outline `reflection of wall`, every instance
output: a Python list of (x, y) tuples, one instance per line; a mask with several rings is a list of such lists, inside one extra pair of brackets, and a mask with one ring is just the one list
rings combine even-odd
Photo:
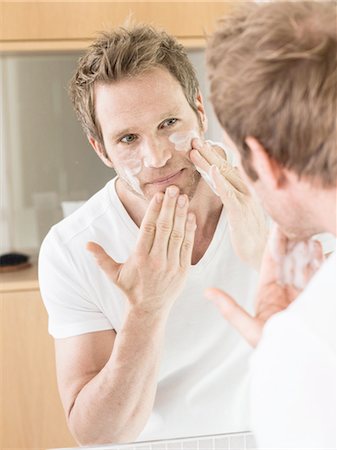
[(50, 226), (62, 218), (61, 202), (65, 200), (85, 200), (104, 185), (115, 174), (112, 170), (105, 167), (91, 149), (75, 117), (66, 91), (69, 78), (74, 70), (79, 54), (55, 54), (51, 55), (7, 56), (2, 58), (4, 78), (4, 86), (7, 96), (3, 98), (5, 136), (1, 137), (10, 169), (6, 177), (7, 185), (12, 178), (12, 187), (7, 197), (10, 202), (6, 212), (12, 216), (12, 233), (10, 245), (11, 249), (37, 249)]
[[(75, 68), (79, 53), (65, 54), (3, 56), (0, 60), (2, 66), (4, 90), (6, 95), (2, 96), (3, 121), (4, 133), (1, 133), (1, 141), (7, 162), (8, 169), (4, 177), (8, 191), (6, 196), (7, 208), (2, 207), (0, 218), (3, 222), (6, 216), (7, 229), (7, 249), (37, 249), (50, 226), (62, 218), (61, 202), (66, 201), (79, 201), (87, 199), (104, 185), (114, 174), (112, 170), (105, 167), (91, 149), (75, 117), (67, 92), (67, 84)], [(206, 74), (204, 63), (204, 52), (200, 50), (192, 50), (189, 55), (198, 73), (202, 91), (207, 101)], [(215, 140), (221, 140), (221, 130), (215, 120), (210, 105), (206, 103), (206, 110), (209, 117), (209, 128), (208, 137)]]

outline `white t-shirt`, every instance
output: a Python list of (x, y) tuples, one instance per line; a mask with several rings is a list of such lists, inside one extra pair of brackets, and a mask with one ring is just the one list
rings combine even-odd
[[(173, 306), (168, 320), (157, 391), (153, 411), (147, 424), (138, 440), (143, 440), (247, 430), (249, 426), (248, 366), (251, 349), (233, 328), (225, 322), (212, 303), (204, 298), (203, 291), (209, 287), (218, 287), (229, 293), (245, 308), (252, 312), (253, 298), (258, 275), (236, 256), (231, 245), (226, 218), (222, 212), (213, 240), (203, 257), (196, 265), (191, 267), (185, 288)], [(139, 230), (127, 213), (117, 195), (114, 179), (74, 213), (52, 228), (42, 244), (39, 262), (39, 277), (42, 296), (49, 315), (49, 332), (57, 339), (102, 330), (115, 329), (117, 334), (122, 325), (126, 300), (119, 290), (98, 267), (94, 258), (85, 248), (88, 241), (98, 242), (117, 262), (124, 262), (133, 251)]]
[(262, 338), (251, 359), (251, 406), (253, 426), (259, 448), (264, 449), (317, 449), (321, 450), (336, 449), (336, 254), (332, 254), (327, 260), (300, 296), (284, 311), (272, 317), (265, 326)]

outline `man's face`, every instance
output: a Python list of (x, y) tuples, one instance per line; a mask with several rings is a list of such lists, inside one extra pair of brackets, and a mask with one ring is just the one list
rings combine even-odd
[[(95, 105), (96, 117), (101, 127), (106, 152), (111, 163), (127, 189), (139, 197), (149, 200), (155, 193), (160, 191), (164, 192), (167, 187), (173, 184), (179, 187), (181, 192), (192, 198), (201, 177), (189, 159), (186, 152), (190, 149), (190, 141), (194, 135), (203, 136), (197, 116), (188, 103), (181, 87), (177, 80), (166, 70), (162, 68), (155, 68), (139, 76), (108, 84), (100, 84), (95, 87)], [(198, 107), (201, 120), (204, 120), (204, 112), (202, 103), (198, 101)]]

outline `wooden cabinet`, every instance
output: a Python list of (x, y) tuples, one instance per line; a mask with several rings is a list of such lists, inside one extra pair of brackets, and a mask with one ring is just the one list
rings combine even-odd
[(1, 362), (0, 383), (1, 388), (0, 395), (1, 402), (0, 415), (0, 449), (44, 449), (56, 447), (67, 447), (76, 445), (67, 428), (62, 407), (57, 390), (55, 368), (53, 339), (48, 335), (47, 326), (47, 315), (39, 293), (36, 272), (36, 267), (21, 272), (0, 275), (1, 335), (0, 346)]
[(150, 23), (156, 26), (162, 27), (172, 34), (176, 36), (189, 47), (203, 46), (205, 41), (205, 34), (213, 29), (217, 19), (229, 11), (231, 6), (230, 2), (178, 2), (174, 1), (168, 2), (101, 2), (97, 1), (85, 2), (42, 2), (37, 1), (33, 2), (0, 2), (0, 50), (5, 51), (80, 49), (86, 47), (99, 31), (105, 30), (124, 23), (126, 19), (130, 18), (136, 22)]

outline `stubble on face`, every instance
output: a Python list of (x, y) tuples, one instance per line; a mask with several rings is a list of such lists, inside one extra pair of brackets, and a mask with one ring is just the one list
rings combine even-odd
[[(170, 184), (164, 182), (160, 183), (153, 180), (163, 179), (181, 171), (181, 176), (172, 178), (172, 182), (185, 194), (190, 198), (194, 196), (200, 181), (200, 176), (186, 154), (177, 150), (169, 140), (169, 136), (176, 131), (188, 131), (195, 128), (202, 128), (198, 114), (189, 105), (179, 83), (166, 69), (156, 68), (137, 78), (122, 80), (117, 84), (97, 86), (96, 95), (96, 109), (105, 139), (108, 156), (118, 176), (118, 184), (130, 201), (140, 199), (148, 201), (158, 192), (163, 192)], [(147, 157), (138, 148), (137, 139), (141, 143), (141, 138), (147, 137), (156, 130), (158, 139), (163, 139), (157, 150), (163, 153), (163, 157), (157, 159), (152, 168), (150, 163), (145, 163)], [(125, 135), (135, 135), (135, 145), (128, 147), (120, 139)], [(178, 117), (177, 121), (171, 128), (166, 123), (167, 133), (164, 127), (159, 129), (159, 125), (166, 119)], [(135, 170), (135, 164), (140, 166), (139, 170)]]
[[(157, 192), (165, 192), (166, 187), (161, 189), (155, 188), (151, 188), (151, 184), (146, 182), (139, 182), (141, 193), (135, 190), (132, 184), (125, 175), (122, 170), (116, 169), (115, 170), (122, 185), (127, 191), (142, 200), (149, 202), (152, 198)], [(180, 189), (180, 194), (184, 194), (188, 196), (189, 200), (191, 201), (195, 194), (199, 185), (201, 178), (200, 174), (189, 161), (189, 167), (185, 168), (186, 172), (185, 176), (185, 182), (181, 187), (178, 183), (174, 184)]]

